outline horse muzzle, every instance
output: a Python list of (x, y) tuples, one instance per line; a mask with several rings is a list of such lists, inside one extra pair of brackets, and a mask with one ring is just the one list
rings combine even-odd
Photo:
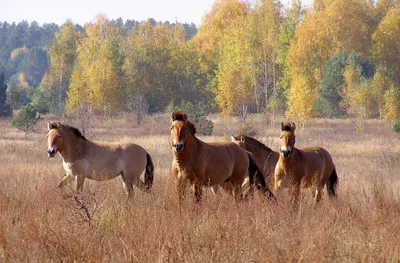
[(291, 150), (287, 149), (286, 150), (282, 150), (281, 153), (282, 153), (282, 157), (286, 159), (287, 157), (288, 159), (291, 153)]
[(175, 143), (173, 147), (176, 152), (182, 152), (184, 148), (184, 144), (182, 143)]
[(49, 148), (47, 151), (48, 157), (51, 158), (55, 156), (57, 152), (58, 151), (54, 148)]

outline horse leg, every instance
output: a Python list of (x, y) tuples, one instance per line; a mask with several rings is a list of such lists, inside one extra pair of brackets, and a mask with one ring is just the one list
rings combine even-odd
[(321, 200), (322, 194), (322, 187), (318, 186), (317, 186), (315, 194), (315, 200), (314, 198), (315, 203), (317, 203)]
[(239, 184), (233, 187), (233, 192), (234, 198), (236, 202), (243, 200), (242, 186)]
[(75, 179), (75, 177), (71, 175), (67, 174), (63, 177), (63, 178), (61, 182), (59, 184), (59, 188), (62, 188), (66, 185), (74, 181)]
[(180, 172), (177, 177), (176, 188), (179, 200), (181, 201), (183, 200), (185, 196), (185, 192), (188, 181), (187, 178), (182, 176)]
[(128, 198), (132, 198), (133, 196), (133, 184), (126, 179), (124, 172), (123, 173), (122, 171), (121, 176), (123, 183), (125, 189), (126, 189), (128, 196)]
[(219, 186), (218, 185), (215, 185), (211, 186), (211, 189), (214, 195), (217, 195), (219, 191)]
[(193, 187), (194, 194), (196, 203), (199, 203), (201, 201), (202, 195), (202, 186), (198, 184), (194, 183), (193, 183), (192, 187)]
[(300, 185), (298, 184), (296, 184), (292, 187), (291, 192), (291, 204), (293, 208), (297, 208), (299, 203), (300, 187)]
[(83, 189), (83, 185), (85, 178), (83, 175), (77, 175), (76, 178), (76, 191), (82, 191)]

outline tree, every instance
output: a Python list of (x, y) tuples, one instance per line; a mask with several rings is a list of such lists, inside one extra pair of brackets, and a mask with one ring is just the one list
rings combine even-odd
[(10, 107), (6, 102), (6, 95), (7, 85), (5, 82), (5, 78), (4, 73), (1, 73), (0, 76), (0, 117), (8, 117), (12, 115), (12, 111)]
[(400, 103), (399, 105), (400, 99), (400, 93), (399, 89), (392, 85), (385, 93), (383, 97), (383, 103), (382, 116), (385, 121), (392, 122), (392, 124), (395, 120), (400, 118)]
[[(343, 99), (342, 96), (342, 91), (345, 85), (344, 73), (346, 66), (353, 65), (361, 69), (361, 76), (365, 78), (371, 78), (374, 74), (375, 69), (373, 64), (364, 58), (363, 53), (348, 53), (344, 51), (330, 59), (324, 66), (322, 77), (322, 86), (319, 90), (318, 109), (320, 115), (324, 117), (342, 117), (346, 116), (346, 111), (339, 105)], [(379, 92), (374, 94), (378, 96)]]
[[(103, 15), (97, 15), (95, 23), (85, 25), (87, 37), (81, 39), (77, 47), (78, 53), (78, 62), (79, 66), (74, 67), (74, 71), (81, 70), (82, 72), (74, 74), (81, 77), (72, 78), (70, 86), (75, 88), (79, 87), (79, 92), (75, 90), (68, 94), (68, 104), (69, 111), (75, 110), (74, 105), (79, 105), (74, 102), (80, 99), (72, 96), (80, 94), (81, 88), (85, 89), (84, 93), (88, 95), (89, 104), (94, 111), (102, 114), (106, 117), (125, 109), (123, 86), (124, 76), (123, 78), (121, 48), (121, 34), (118, 28), (111, 26), (108, 20)], [(81, 84), (74, 81), (80, 81), (83, 77), (85, 81)]]
[[(67, 21), (56, 35), (49, 50), (50, 63), (50, 67), (49, 71), (52, 76), (54, 76), (53, 79), (58, 82), (58, 116), (60, 120), (63, 117), (65, 96), (72, 72), (73, 67), (76, 57), (76, 41), (77, 35), (75, 31), (74, 26), (71, 21)], [(56, 82), (51, 86), (56, 87)]]
[(376, 64), (386, 68), (393, 73), (394, 78), (397, 84), (400, 84), (400, 49), (399, 45), (400, 41), (400, 5), (397, 6), (389, 10), (385, 17), (383, 18), (376, 31), (372, 36), (373, 43), (372, 50), (373, 57)]
[(30, 104), (26, 104), (28, 105), (23, 106), (17, 115), (15, 115), (12, 121), (12, 125), (18, 129), (23, 131), (26, 133), (30, 132), (34, 130), (34, 127), (39, 119), (37, 112)]

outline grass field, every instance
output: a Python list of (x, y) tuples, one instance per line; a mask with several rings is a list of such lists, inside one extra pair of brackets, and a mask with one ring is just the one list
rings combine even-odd
[[(123, 118), (105, 121), (92, 119), (86, 135), (89, 140), (134, 142), (143, 146), (151, 154), (156, 167), (154, 185), (151, 194), (143, 193), (136, 189), (134, 200), (127, 200), (120, 178), (103, 182), (85, 181), (83, 194), (74, 194), (74, 183), (61, 190), (57, 186), (64, 173), (59, 154), (51, 160), (47, 160), (46, 118), (37, 125), (36, 132), (27, 136), (12, 127), (9, 120), (0, 120), (0, 262), (106, 261), (119, 262), (367, 262), (400, 262), (400, 137), (381, 121), (368, 119), (365, 131), (356, 131), (352, 120), (313, 120), (308, 123), (304, 131), (299, 130), (296, 134), (296, 145), (300, 147), (308, 145), (319, 145), (325, 148), (332, 154), (340, 180), (337, 201), (328, 200), (326, 193), (318, 206), (313, 208), (311, 195), (305, 190), (298, 211), (290, 211), (287, 196), (280, 196), (277, 204), (269, 203), (258, 196), (252, 201), (235, 204), (233, 198), (223, 193), (216, 196), (205, 189), (203, 202), (199, 205), (194, 204), (192, 198), (186, 199), (181, 210), (168, 172), (173, 157), (168, 143), (170, 119), (166, 114), (149, 117), (140, 127), (132, 121)], [(262, 115), (250, 117), (253, 129), (258, 132), (257, 138), (274, 149), (278, 150), (279, 122), (273, 127), (268, 127)], [(206, 141), (223, 140), (225, 134), (237, 132), (238, 120), (233, 117), (227, 120), (217, 116), (212, 116), (215, 126), (213, 136), (200, 138)]]

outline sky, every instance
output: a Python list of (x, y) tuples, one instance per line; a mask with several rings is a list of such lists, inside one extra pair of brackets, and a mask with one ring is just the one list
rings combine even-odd
[[(121, 17), (125, 20), (130, 19), (138, 21), (142, 21), (152, 17), (157, 21), (169, 21), (171, 22), (194, 23), (198, 26), (201, 22), (201, 18), (206, 12), (210, 10), (214, 0), (118, 0), (0, 0), (0, 22), (8, 21), (8, 23), (26, 20), (29, 22), (36, 21), (41, 25), (44, 23), (55, 23), (59, 25), (63, 24), (67, 19), (71, 19), (75, 23), (82, 25), (93, 20), (97, 14), (105, 14), (108, 19), (115, 19)], [(304, 5), (308, 5), (313, 0), (303, 0)], [(289, 0), (283, 0), (284, 5), (291, 1)]]

